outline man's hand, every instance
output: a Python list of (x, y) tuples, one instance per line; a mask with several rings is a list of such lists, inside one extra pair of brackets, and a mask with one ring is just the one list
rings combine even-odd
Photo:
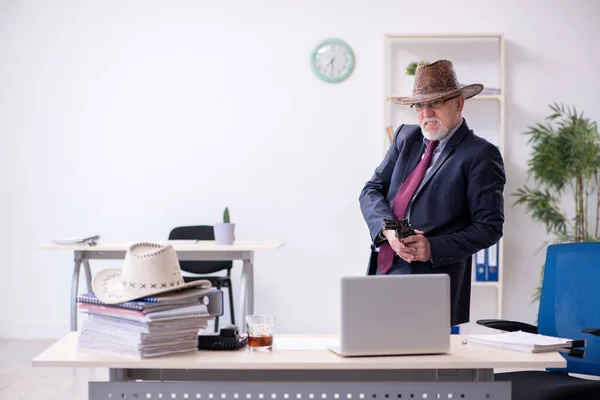
[(397, 254), (407, 262), (418, 261), (428, 262), (431, 258), (431, 251), (429, 242), (425, 236), (423, 231), (415, 230), (416, 235), (409, 236), (403, 239), (401, 243), (401, 253)]
[(401, 241), (400, 239), (395, 236), (395, 230), (385, 230), (381, 233), (387, 238), (388, 242), (395, 253), (402, 257), (401, 254), (402, 253), (401, 246), (404, 246)]
[(386, 230), (382, 233), (387, 239), (391, 247), (398, 256), (409, 263), (413, 261), (429, 261), (430, 257), (430, 248), (428, 240), (424, 237), (424, 232), (415, 230), (416, 235), (410, 236), (403, 239), (396, 238), (394, 230)]

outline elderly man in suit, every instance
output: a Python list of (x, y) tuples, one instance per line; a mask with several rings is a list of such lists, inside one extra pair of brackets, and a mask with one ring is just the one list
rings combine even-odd
[[(473, 254), (498, 242), (503, 233), (505, 174), (503, 160), (498, 148), (470, 130), (462, 114), (466, 100), (480, 93), (483, 88), (482, 84), (460, 85), (451, 61), (442, 60), (417, 67), (412, 97), (391, 97), (394, 104), (409, 105), (416, 110), (418, 125), (401, 125), (396, 131), (389, 150), (360, 194), (360, 207), (372, 238), (370, 275), (446, 273), (451, 277), (451, 323), (455, 325), (470, 321), (471, 262)], [(383, 221), (407, 219), (416, 233), (403, 239), (396, 238), (394, 230), (383, 229)]]

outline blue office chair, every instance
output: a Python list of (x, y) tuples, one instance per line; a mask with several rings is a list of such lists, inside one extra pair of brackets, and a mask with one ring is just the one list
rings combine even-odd
[[(541, 393), (555, 390), (568, 391), (566, 385), (584, 385), (584, 387), (572, 387), (573, 391), (586, 390), (585, 385), (594, 381), (573, 377), (568, 373), (574, 373), (600, 376), (600, 310), (600, 299), (598, 295), (600, 288), (600, 242), (581, 242), (550, 245), (547, 249), (545, 267), (538, 316), (538, 326), (513, 321), (489, 319), (476, 321), (479, 325), (506, 331), (515, 331), (520, 330), (532, 333), (575, 339), (585, 339), (587, 343), (583, 354), (574, 351), (571, 355), (562, 353), (567, 362), (566, 368), (541, 371), (526, 371), (494, 374), (494, 379), (498, 381), (512, 381), (513, 400), (543, 398)], [(589, 385), (588, 389), (597, 393), (598, 387)]]
[[(213, 287), (218, 289), (227, 288), (229, 295), (230, 321), (232, 325), (235, 324), (234, 305), (232, 289), (231, 272), (233, 265), (233, 261), (215, 261), (179, 261), (181, 270), (193, 274), (193, 276), (183, 276), (185, 283), (202, 279), (211, 281)], [(196, 226), (182, 226), (174, 228), (169, 235), (169, 240), (215, 240), (213, 225), (198, 225)], [(219, 316), (215, 316), (215, 322), (214, 331), (218, 333), (219, 327)], [(226, 271), (226, 276), (205, 275), (212, 274), (220, 271)]]

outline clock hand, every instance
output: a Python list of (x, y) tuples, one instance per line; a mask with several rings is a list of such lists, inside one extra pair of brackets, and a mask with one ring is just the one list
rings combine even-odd
[(331, 76), (333, 76), (333, 69), (334, 65), (333, 65), (335, 58), (336, 57), (332, 57), (331, 61), (329, 63), (331, 67)]

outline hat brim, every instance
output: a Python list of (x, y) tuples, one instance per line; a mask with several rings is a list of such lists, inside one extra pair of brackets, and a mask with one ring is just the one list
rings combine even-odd
[(461, 94), (464, 96), (465, 100), (474, 97), (482, 91), (484, 87), (482, 84), (473, 84), (469, 85), (461, 85), (459, 88), (444, 92), (420, 94), (408, 97), (390, 97), (389, 100), (393, 103), (401, 105), (411, 105), (416, 103), (425, 102), (451, 97), (455, 95)]
[(199, 280), (187, 283), (177, 285), (174, 283), (169, 282), (159, 285), (162, 287), (136, 288), (128, 287), (122, 284), (121, 277), (122, 269), (105, 269), (97, 273), (92, 282), (92, 288), (95, 296), (102, 302), (106, 304), (115, 304), (139, 299), (149, 297), (158, 297), (168, 300), (174, 300), (178, 298), (187, 298), (196, 295), (200, 296), (212, 290), (212, 285), (210, 281), (206, 280)]

